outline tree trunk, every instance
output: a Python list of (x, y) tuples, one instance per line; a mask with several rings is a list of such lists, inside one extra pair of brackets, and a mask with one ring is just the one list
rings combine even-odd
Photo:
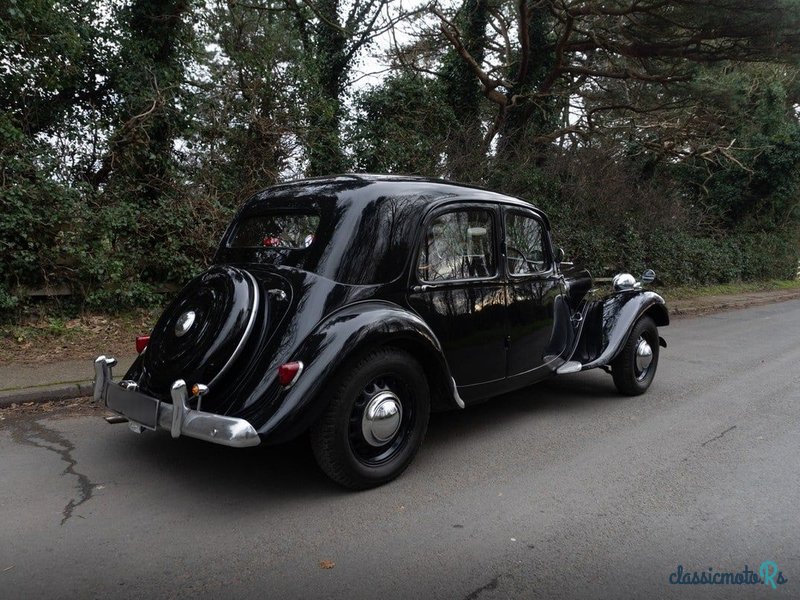
[(177, 114), (175, 99), (184, 78), (184, 47), (191, 35), (191, 28), (186, 18), (191, 6), (189, 0), (136, 0), (125, 13), (130, 37), (124, 44), (120, 53), (120, 64), (113, 76), (114, 86), (122, 98), (118, 126), (111, 138), (108, 152), (100, 169), (90, 178), (96, 186), (105, 184), (136, 190), (137, 196), (143, 200), (155, 201), (165, 187), (168, 167), (172, 159), (173, 144), (180, 127), (181, 117)]
[(536, 95), (553, 65), (552, 43), (547, 39), (548, 23), (548, 15), (544, 7), (527, 6), (528, 22), (527, 50), (523, 49), (509, 76), (514, 85), (508, 96), (510, 101), (506, 107), (500, 128), (497, 149), (497, 159), (500, 164), (516, 163), (540, 165), (546, 156), (550, 143), (542, 141), (541, 137), (557, 128), (561, 106), (550, 97)]
[[(449, 52), (442, 70), (446, 96), (460, 127), (452, 131), (447, 145), (448, 167), (449, 174), (453, 179), (466, 182), (479, 182), (486, 167), (486, 158), (484, 150), (481, 111), (484, 96), (470, 68), (456, 51), (452, 49)], [(465, 0), (459, 22), (464, 47), (479, 64), (484, 60), (487, 42), (486, 31), (489, 13), (489, 6), (487, 0)]]
[(338, 13), (340, 0), (321, 0), (315, 4), (320, 16), (316, 28), (315, 51), (313, 68), (316, 74), (317, 98), (309, 98), (309, 136), (308, 141), (309, 175), (313, 176), (340, 173), (346, 170), (346, 161), (342, 148), (341, 131), (342, 110), (341, 99), (349, 69), (346, 53), (347, 38), (341, 27)]

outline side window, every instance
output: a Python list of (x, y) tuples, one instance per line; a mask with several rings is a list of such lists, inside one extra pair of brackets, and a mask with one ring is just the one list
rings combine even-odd
[(543, 226), (540, 221), (531, 216), (517, 212), (508, 212), (506, 218), (506, 241), (508, 272), (513, 275), (524, 275), (543, 271), (548, 268), (548, 259), (545, 251)]
[(463, 209), (439, 215), (428, 225), (419, 258), (418, 271), (421, 280), (430, 282), (439, 281), (486, 278), (494, 276), (497, 272), (495, 252), (493, 219), (491, 211), (480, 209)]

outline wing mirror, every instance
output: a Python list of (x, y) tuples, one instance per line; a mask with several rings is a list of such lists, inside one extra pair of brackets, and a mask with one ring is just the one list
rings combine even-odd
[(555, 259), (556, 263), (560, 263), (564, 262), (565, 257), (565, 253), (562, 247), (558, 247), (555, 252)]
[(641, 275), (641, 282), (644, 284), (649, 284), (656, 280), (656, 273), (652, 269), (648, 269)]

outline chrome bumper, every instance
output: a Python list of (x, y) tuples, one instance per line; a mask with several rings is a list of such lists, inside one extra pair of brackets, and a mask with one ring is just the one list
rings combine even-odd
[(255, 446), (260, 443), (260, 438), (251, 424), (245, 420), (191, 409), (188, 405), (188, 393), (186, 383), (180, 379), (174, 382), (171, 389), (172, 404), (165, 403), (134, 390), (124, 388), (112, 381), (112, 367), (116, 365), (116, 359), (100, 355), (94, 362), (95, 373), (94, 392), (94, 399), (111, 410), (128, 418), (132, 423), (151, 430), (162, 429), (170, 431), (173, 438), (177, 438), (182, 435), (232, 447), (244, 447)]

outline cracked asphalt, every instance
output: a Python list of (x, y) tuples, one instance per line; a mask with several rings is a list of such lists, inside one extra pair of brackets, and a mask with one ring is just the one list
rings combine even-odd
[[(337, 488), (322, 476), (305, 444), (237, 450), (154, 434), (134, 435), (123, 425), (109, 425), (85, 402), (54, 410), (0, 411), (0, 598), (164, 598), (215, 595), (246, 598), (465, 598), (759, 598), (800, 596), (800, 409), (800, 300), (680, 321), (661, 331), (668, 342), (653, 387), (644, 397), (618, 397), (609, 376), (597, 371), (557, 379), (461, 412), (434, 415), (426, 442), (412, 467), (396, 483), (355, 494)], [(757, 572), (763, 561), (774, 561), (787, 581), (774, 590), (768, 585), (670, 585), (669, 578), (679, 565), (689, 572)]]

